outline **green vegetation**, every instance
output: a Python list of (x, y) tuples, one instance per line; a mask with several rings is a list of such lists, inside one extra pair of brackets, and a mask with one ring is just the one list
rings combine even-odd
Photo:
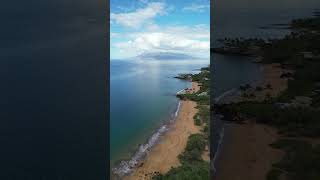
[(205, 139), (202, 134), (193, 134), (189, 136), (188, 142), (184, 152), (178, 156), (182, 165), (176, 168), (172, 168), (169, 172), (164, 175), (160, 174), (154, 177), (153, 178), (153, 179), (158, 180), (192, 180), (200, 180), (209, 179), (209, 163), (202, 160), (202, 159), (201, 155), (204, 150), (207, 143)]
[(209, 105), (199, 105), (196, 107), (198, 110), (198, 111), (194, 117), (194, 121), (195, 125), (199, 126), (203, 126), (202, 133), (203, 131), (204, 139), (205, 137), (208, 142), (209, 140), (209, 127), (208, 125), (210, 121), (210, 112)]
[(246, 39), (242, 38), (237, 38), (233, 39), (229, 38), (224, 38), (226, 39), (220, 39), (219, 42), (223, 44), (223, 47), (217, 48), (212, 48), (212, 51), (216, 53), (226, 54), (235, 55), (241, 55), (248, 56), (259, 54), (261, 51), (261, 47), (262, 47), (266, 44), (264, 40), (256, 38), (250, 38)]
[[(179, 95), (181, 99), (186, 99), (197, 102), (198, 104), (205, 105), (209, 105), (210, 103), (210, 95), (209, 97), (210, 91), (210, 67), (204, 67), (203, 69), (202, 67), (200, 73), (191, 75), (191, 78), (193, 82), (197, 82), (201, 84), (200, 89), (198, 92), (194, 93), (183, 94)], [(181, 74), (180, 77), (190, 76), (190, 74)], [(204, 93), (206, 94), (201, 94)]]
[(210, 66), (206, 66), (208, 67), (204, 67), (199, 70), (203, 71), (210, 71)]
[(304, 62), (304, 67), (298, 68), (293, 76), (293, 80), (289, 80), (288, 83), (288, 88), (279, 98), (279, 100), (283, 101), (287, 101), (291, 99), (296, 96), (300, 96), (304, 95), (305, 96), (309, 96), (312, 91), (317, 89), (316, 85), (320, 80), (320, 70), (319, 72), (320, 66), (320, 62)]
[(266, 123), (270, 123), (270, 120), (274, 113), (275, 108), (271, 105), (273, 104), (254, 102), (245, 102), (241, 103), (228, 105), (225, 107), (224, 108), (224, 113), (227, 113), (233, 116), (237, 116), (242, 115), (246, 117), (253, 118), (254, 118), (259, 122)]
[(177, 76), (173, 78), (175, 78), (185, 80), (192, 80), (192, 74), (180, 74)]
[(318, 120), (320, 116), (320, 110), (316, 109), (308, 108), (289, 108), (281, 109), (277, 107), (270, 102), (242, 102), (244, 103), (233, 104), (223, 107), (223, 112), (228, 114), (233, 117), (237, 116), (250, 118), (255, 120), (259, 123), (264, 123), (275, 127), (279, 129), (279, 133), (289, 136), (320, 137), (320, 121)]
[(274, 168), (271, 168), (273, 169), (269, 171), (267, 175), (267, 180), (279, 180), (280, 177), (282, 173), (282, 171), (278, 169)]
[[(277, 40), (273, 40), (271, 44), (264, 48), (264, 62), (277, 62), (285, 64), (283, 65), (288, 65), (295, 69), (295, 72), (293, 76), (293, 80), (289, 80), (288, 84), (288, 88), (279, 98), (280, 100), (285, 101), (291, 99), (296, 96), (300, 96), (304, 95), (309, 96), (312, 90), (315, 90), (315, 86), (320, 80), (320, 59), (319, 55), (320, 51), (320, 17), (316, 17), (312, 18), (293, 20), (291, 23), (291, 27), (296, 30), (284, 38)], [(320, 98), (318, 96), (314, 98)]]
[(267, 178), (269, 180), (280, 180), (281, 175), (285, 176), (289, 180), (299, 180), (303, 179), (310, 180), (320, 180), (320, 145), (313, 145), (305, 141), (300, 140), (286, 139), (281, 139), (271, 145), (271, 146), (275, 148), (284, 150), (286, 153), (284, 157), (283, 157), (281, 161), (274, 164), (272, 170), (268, 173)]
[(311, 17), (313, 18), (297, 19), (292, 21), (291, 24), (290, 24), (293, 29), (299, 29), (297, 30), (301, 29), (314, 30), (319, 30), (320, 28), (320, 18), (318, 17)]
[[(245, 102), (234, 104), (222, 105), (215, 108), (224, 115), (226, 120), (235, 121), (240, 121), (244, 119), (252, 119), (259, 123), (264, 123), (277, 128), (282, 135), (291, 139), (281, 139), (270, 146), (285, 151), (285, 155), (281, 161), (274, 164), (271, 171), (267, 175), (267, 180), (278, 180), (282, 179), (291, 180), (320, 180), (320, 144), (311, 144), (306, 140), (301, 140), (307, 138), (312, 141), (319, 139), (320, 135), (320, 55), (320, 16), (310, 18), (294, 20), (289, 24), (293, 31), (283, 38), (279, 39), (260, 40), (256, 39), (228, 39), (224, 40), (224, 44), (227, 49), (239, 48), (239, 55), (251, 50), (256, 49), (250, 53), (261, 58), (263, 63), (280, 63), (283, 68), (294, 70), (294, 74), (288, 73), (281, 75), (281, 78), (290, 78), (288, 81), (288, 88), (280, 96), (273, 99), (270, 97), (263, 102)], [(307, 106), (298, 106), (293, 101), (299, 96), (312, 99), (312, 104)], [(266, 88), (273, 88), (271, 87), (257, 87), (255, 91), (260, 91)], [(239, 89), (245, 90), (248, 87), (244, 86)], [(248, 97), (251, 95), (243, 94)]]
[(243, 51), (247, 51), (250, 47), (255, 46), (256, 46), (260, 47), (265, 45), (265, 41), (261, 39), (257, 38), (247, 38), (249, 39), (241, 38), (233, 38), (235, 39), (230, 38), (226, 38), (224, 39), (219, 39), (218, 41), (222, 43), (223, 43), (224, 47), (228, 49), (229, 48), (237, 48)]
[(197, 126), (201, 126), (202, 123), (200, 118), (196, 115), (195, 114), (194, 120), (194, 124)]
[[(201, 83), (200, 91), (195, 93), (189, 94), (183, 94), (178, 96), (182, 99), (186, 99), (197, 102), (197, 106), (198, 112), (193, 116), (195, 125), (204, 127), (201, 133), (193, 134), (189, 136), (185, 150), (178, 157), (180, 161), (181, 166), (175, 168), (171, 168), (166, 174), (158, 174), (153, 177), (153, 179), (158, 180), (202, 180), (209, 179), (210, 175), (210, 164), (202, 159), (202, 155), (205, 149), (208, 144), (209, 138), (209, 125), (208, 127), (210, 116), (209, 112), (210, 98), (209, 94), (210, 88), (210, 70), (210, 67), (201, 68), (201, 72), (198, 74), (191, 75), (192, 80)], [(180, 79), (186, 78), (190, 76), (189, 73), (185, 75), (179, 75)]]
[(201, 155), (204, 150), (207, 143), (203, 135), (201, 134), (194, 134), (190, 135), (188, 140), (187, 145), (184, 152), (183, 153), (179, 155), (180, 162), (183, 164), (183, 163), (187, 163), (187, 164), (196, 162), (197, 161), (203, 161)]
[(182, 99), (186, 99), (197, 102), (198, 103), (204, 105), (209, 105), (210, 101), (210, 96), (208, 95), (199, 95), (198, 91), (197, 93), (187, 94), (180, 95)]
[(209, 163), (207, 162), (202, 161), (195, 164), (184, 164), (176, 168), (172, 168), (169, 172), (164, 175), (162, 175), (160, 174), (153, 177), (154, 180), (205, 180), (210, 178)]
[(194, 121), (199, 120), (198, 122), (199, 124), (194, 123), (199, 126), (200, 126), (204, 124), (204, 123), (208, 123), (210, 119), (210, 117), (209, 106), (207, 105), (198, 105), (197, 107), (198, 111), (195, 116), (194, 119), (196, 120)]
[(200, 91), (197, 93), (207, 92), (209, 95), (210, 91), (210, 67), (204, 67), (206, 68), (201, 68), (201, 72), (197, 74), (192, 75), (192, 81), (196, 82), (201, 83)]
[(311, 18), (294, 20), (290, 23), (290, 27), (295, 30), (281, 39), (269, 39), (267, 40), (255, 38), (250, 38), (246, 39), (242, 38), (238, 38), (232, 39), (228, 38), (219, 41), (223, 42), (224, 48), (223, 46), (224, 51), (230, 51), (234, 54), (245, 55), (252, 55), (262, 57), (262, 61), (265, 63), (274, 63), (272, 62), (282, 63), (288, 66), (294, 67), (300, 67), (305, 65), (305, 58), (312, 60), (319, 59), (320, 51), (320, 17), (315, 17)]

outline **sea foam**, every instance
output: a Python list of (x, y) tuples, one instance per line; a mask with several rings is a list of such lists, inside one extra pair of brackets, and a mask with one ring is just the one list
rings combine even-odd
[[(164, 124), (166, 125), (163, 125), (154, 133), (149, 138), (145, 144), (141, 144), (138, 149), (129, 160), (124, 160), (120, 162), (117, 166), (112, 169), (112, 173), (118, 177), (122, 177), (128, 175), (133, 172), (134, 168), (135, 168), (140, 165), (145, 157), (154, 145), (158, 143), (160, 139), (160, 138), (165, 132), (169, 130), (169, 124)], [(177, 108), (174, 114), (174, 118), (171, 118), (171, 121), (168, 123), (172, 123), (175, 120), (178, 115), (180, 108), (181, 104), (180, 100), (177, 106)]]

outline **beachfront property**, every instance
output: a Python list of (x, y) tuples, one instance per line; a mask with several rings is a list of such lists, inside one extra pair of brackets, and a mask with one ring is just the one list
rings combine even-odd
[(302, 52), (298, 53), (302, 56), (304, 57), (302, 58), (309, 60), (313, 60), (320, 59), (320, 55), (316, 55), (312, 52)]
[(195, 89), (190, 88), (186, 88), (184, 89), (183, 89), (177, 92), (177, 95), (188, 94), (193, 93), (191, 92)]

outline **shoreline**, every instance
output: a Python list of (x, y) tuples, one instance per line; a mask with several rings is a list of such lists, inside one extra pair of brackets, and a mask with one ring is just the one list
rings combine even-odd
[[(269, 145), (280, 138), (275, 129), (267, 125), (254, 123), (254, 120), (246, 119), (243, 123), (227, 122), (224, 123), (224, 128), (225, 130), (221, 148), (216, 162), (217, 170), (214, 179), (225, 180), (231, 179), (238, 180), (246, 179), (250, 180), (261, 179), (261, 180), (266, 179), (266, 175), (272, 167), (272, 164), (280, 160), (285, 152), (273, 148)], [(252, 100), (263, 101), (267, 92), (272, 97), (276, 97), (280, 93), (287, 88), (287, 81), (288, 79), (280, 77), (282, 73), (289, 71), (282, 68), (277, 64), (262, 64), (263, 72), (263, 76), (256, 85), (264, 87), (267, 83), (271, 85), (272, 89), (266, 89), (255, 93), (255, 97), (250, 99), (242, 97), (235, 98), (236, 102)], [(230, 173), (231, 170), (234, 173)]]
[(111, 173), (112, 171), (110, 178), (113, 180), (119, 180), (131, 175), (134, 170), (143, 163), (144, 160), (149, 151), (153, 149), (152, 148), (158, 144), (161, 138), (166, 132), (170, 130), (170, 128), (174, 123), (176, 119), (181, 106), (181, 101), (178, 101), (177, 107), (175, 111), (173, 112), (171, 117), (166, 120), (168, 121), (163, 122), (156, 130), (151, 133), (143, 144), (139, 144), (137, 148), (130, 156), (130, 158), (121, 160), (119, 161), (111, 167)]
[(170, 128), (177, 118), (177, 116), (180, 110), (181, 106), (181, 101), (178, 101), (177, 107), (175, 111), (172, 115), (167, 121), (163, 123), (150, 135), (148, 137), (144, 143), (143, 144), (139, 144), (137, 148), (130, 156), (130, 158), (119, 161), (118, 163), (113, 165), (114, 166), (111, 170), (111, 179), (116, 180), (124, 179), (132, 174), (136, 168), (140, 166), (144, 161), (147, 155), (152, 149), (155, 146), (159, 143), (162, 137), (166, 132), (170, 130)]
[[(142, 161), (138, 167), (134, 169), (132, 173), (122, 179), (129, 180), (147, 180), (151, 179), (155, 172), (160, 173), (165, 173), (169, 171), (173, 167), (178, 167), (180, 164), (178, 157), (184, 150), (186, 146), (189, 135), (200, 132), (200, 127), (196, 126), (194, 122), (193, 116), (199, 111), (196, 109), (197, 103), (193, 101), (185, 100), (180, 100), (180, 104), (175, 121), (168, 127), (168, 131), (160, 137), (159, 142), (153, 146), (146, 156)], [(192, 82), (192, 88), (194, 92), (198, 91), (200, 87), (197, 82)]]
[[(245, 179), (252, 180), (261, 180), (266, 179), (266, 175), (272, 167), (272, 164), (280, 160), (284, 153), (283, 151), (273, 148), (269, 145), (280, 138), (275, 129), (268, 126), (267, 125), (257, 124), (248, 120), (245, 124), (229, 123), (225, 123), (225, 133), (224, 138), (221, 149), (220, 154), (217, 158), (217, 164), (216, 168), (217, 170), (214, 179), (221, 180), (227, 180), (231, 179), (236, 180), (241, 180)], [(234, 173), (230, 173), (231, 170)]]
[[(245, 85), (250, 85), (249, 89), (243, 90), (239, 88), (234, 88), (227, 91), (223, 93), (219, 97), (215, 98), (215, 104), (226, 104), (242, 102), (247, 101), (263, 101), (267, 97), (276, 97), (287, 88), (288, 78), (281, 78), (280, 75), (287, 73), (293, 73), (293, 71), (291, 70), (281, 68), (281, 65), (278, 63), (272, 63), (270, 64), (261, 64), (260, 70), (262, 74), (261, 78), (254, 82), (249, 82)], [(257, 90), (258, 87), (261, 90)]]

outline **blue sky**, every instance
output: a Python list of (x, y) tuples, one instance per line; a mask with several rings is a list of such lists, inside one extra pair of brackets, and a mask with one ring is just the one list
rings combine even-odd
[(110, 3), (110, 43), (111, 47), (110, 51), (111, 59), (124, 59), (134, 57), (146, 53), (167, 53), (181, 53), (197, 57), (205, 58), (209, 57), (210, 37), (210, 0), (160, 0), (155, 1), (151, 0), (111, 0)]

